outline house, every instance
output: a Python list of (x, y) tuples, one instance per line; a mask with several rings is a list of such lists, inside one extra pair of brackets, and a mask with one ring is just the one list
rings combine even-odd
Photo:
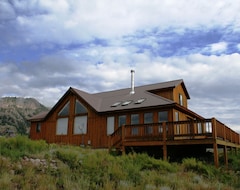
[(194, 112), (188, 109), (188, 101), (190, 97), (183, 80), (177, 80), (135, 87), (134, 84), (134, 71), (131, 71), (132, 75), (131, 88), (122, 89), (111, 91), (92, 94), (70, 87), (50, 111), (46, 113), (42, 113), (31, 118), (30, 139), (43, 139), (50, 143), (58, 143), (88, 146), (95, 148), (114, 148), (124, 152), (141, 150), (150, 152), (154, 155), (159, 155), (166, 159), (170, 156), (173, 157), (177, 155), (196, 153), (201, 154), (205, 153), (207, 148), (214, 148), (214, 162), (218, 166), (218, 148), (223, 147), (226, 153), (229, 147), (237, 149), (240, 148), (240, 136), (229, 128), (215, 119), (206, 119)]

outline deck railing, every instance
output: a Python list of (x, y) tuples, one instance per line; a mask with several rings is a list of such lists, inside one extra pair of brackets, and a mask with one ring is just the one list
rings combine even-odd
[(179, 121), (171, 122), (153, 123), (149, 124), (127, 125), (120, 127), (111, 135), (110, 142), (110, 147), (114, 147), (119, 146), (122, 142), (127, 141), (160, 141), (192, 139), (203, 139), (210, 138), (219, 139), (236, 144), (240, 145), (240, 135), (214, 118), (210, 119)]

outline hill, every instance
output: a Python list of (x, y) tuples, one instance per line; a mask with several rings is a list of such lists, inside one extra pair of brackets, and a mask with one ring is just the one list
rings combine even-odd
[(47, 111), (49, 109), (43, 105), (33, 98), (12, 97), (2, 97), (4, 98), (0, 98), (0, 135), (4, 135), (8, 133), (7, 132), (11, 131), (11, 133), (27, 134), (29, 129), (29, 123), (27, 119), (43, 111)]
[(239, 173), (240, 167), (240, 154), (233, 154), (229, 155), (229, 168), (227, 171), (224, 167), (216, 169), (212, 164), (202, 162), (193, 158), (186, 158), (180, 163), (170, 163), (166, 161), (154, 159), (146, 154), (138, 154), (134, 153), (120, 156), (109, 154), (107, 150), (98, 150), (76, 146), (48, 144), (44, 141), (33, 141), (24, 136), (18, 136), (12, 138), (0, 137), (0, 174), (0, 189), (51, 189), (55, 190), (68, 189), (75, 189), (84, 190), (88, 189), (95, 190), (126, 190), (124, 189), (133, 190), (173, 190), (177, 189), (182, 190), (196, 189), (201, 190), (234, 190), (240, 188), (240, 177)]

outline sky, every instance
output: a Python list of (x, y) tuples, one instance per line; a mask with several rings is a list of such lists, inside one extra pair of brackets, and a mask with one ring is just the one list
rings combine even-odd
[(49, 107), (53, 106), (69, 88), (70, 86), (91, 93), (113, 90), (124, 88), (130, 88), (130, 70), (135, 69), (135, 86), (157, 83), (179, 79), (183, 79), (191, 98), (189, 102), (189, 109), (207, 118), (214, 117), (231, 128), (240, 131), (240, 14), (240, 0), (223, 1), (193, 0), (77, 0), (0, 0), (0, 97), (10, 96), (19, 97), (32, 97)]

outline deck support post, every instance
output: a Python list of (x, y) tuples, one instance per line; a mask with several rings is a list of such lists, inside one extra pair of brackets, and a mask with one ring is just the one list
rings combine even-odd
[(166, 144), (167, 136), (166, 132), (167, 134), (166, 126), (166, 122), (164, 122), (163, 125), (163, 160), (167, 161), (167, 145)]
[(213, 147), (214, 159), (214, 163), (217, 168), (218, 168), (219, 164), (218, 152), (217, 137), (216, 123), (216, 119), (214, 118), (213, 117), (211, 121), (212, 123), (212, 127), (213, 143)]
[(122, 149), (121, 147), (122, 151), (122, 153), (124, 156), (126, 152), (125, 151), (125, 145), (124, 141), (125, 137), (125, 125), (120, 126), (122, 127), (121, 135), (122, 139), (121, 138), (122, 142)]
[(216, 142), (215, 141), (213, 145), (214, 159), (214, 163), (217, 168), (219, 167), (219, 163), (218, 152), (218, 146)]
[(224, 151), (224, 160), (226, 168), (228, 168), (228, 157), (227, 153), (228, 155), (227, 150), (227, 146), (225, 146), (223, 147)]

